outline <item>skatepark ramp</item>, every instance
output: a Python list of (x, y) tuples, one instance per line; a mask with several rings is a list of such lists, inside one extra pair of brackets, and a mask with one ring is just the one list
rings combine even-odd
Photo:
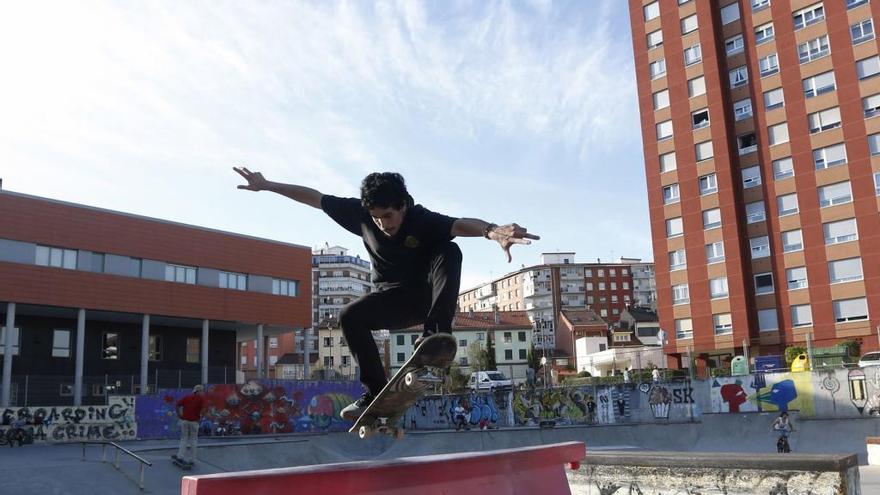
[(182, 477), (181, 495), (209, 495), (233, 493), (288, 494), (294, 486), (298, 493), (324, 493), (338, 495), (354, 494), (371, 495), (399, 495), (415, 493), (422, 495), (437, 495), (454, 493), (458, 495), (529, 494), (541, 493), (545, 495), (571, 494), (565, 471), (565, 465), (577, 470), (585, 454), (584, 442), (567, 442), (556, 444), (494, 451), (433, 455), (373, 461), (365, 461)]

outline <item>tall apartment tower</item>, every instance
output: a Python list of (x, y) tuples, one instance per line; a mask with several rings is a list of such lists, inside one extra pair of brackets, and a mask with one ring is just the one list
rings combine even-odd
[(313, 328), (318, 328), (321, 322), (328, 319), (338, 321), (339, 312), (343, 306), (367, 293), (371, 292), (372, 288), (370, 263), (358, 256), (347, 255), (347, 249), (343, 247), (326, 245), (322, 247), (313, 249), (312, 256), (313, 313), (312, 318)]
[(861, 341), (863, 350), (878, 348), (875, 326), (880, 320), (880, 217), (878, 211), (880, 156), (880, 108), (880, 61), (872, 18), (880, 16), (880, 0), (629, 0), (653, 241), (660, 322), (669, 337), (665, 350), (671, 366), (687, 364), (686, 356), (693, 355), (697, 365), (718, 364), (748, 344), (750, 355), (781, 353), (788, 345), (826, 347), (850, 338)]

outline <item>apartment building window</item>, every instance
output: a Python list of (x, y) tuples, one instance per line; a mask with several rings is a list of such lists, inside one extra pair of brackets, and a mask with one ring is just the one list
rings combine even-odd
[(744, 85), (748, 83), (748, 70), (746, 66), (741, 66), (736, 68), (729, 71), (730, 87), (735, 88)]
[(683, 36), (698, 29), (698, 24), (697, 15), (695, 14), (680, 20), (681, 32)]
[(63, 329), (53, 329), (53, 344), (51, 356), (53, 357), (70, 358), (70, 344), (71, 330)]
[(794, 176), (793, 163), (791, 157), (784, 157), (786, 158), (779, 159), (772, 162), (773, 169), (774, 173), (774, 180), (779, 180)]
[(754, 276), (755, 291), (756, 295), (770, 294), (774, 292), (774, 288), (773, 279), (772, 273), (759, 273)]
[(833, 70), (801, 80), (804, 92), (805, 98), (810, 98), (832, 91), (836, 90), (836, 84)]
[(650, 50), (657, 47), (662, 45), (663, 39), (662, 30), (657, 30), (652, 32), (647, 35), (647, 49)]
[(781, 217), (796, 214), (799, 212), (799, 207), (796, 193), (789, 194), (783, 195), (777, 197), (777, 202), (778, 216)]
[(849, 9), (865, 4), (867, 4), (869, 0), (846, 0), (846, 5), (847, 9)]
[(675, 237), (683, 235), (683, 225), (681, 216), (676, 218), (668, 219), (666, 221), (666, 230), (668, 238)]
[(704, 230), (708, 230), (720, 227), (722, 222), (721, 221), (721, 215), (719, 207), (714, 209), (706, 210), (702, 212), (702, 215)]
[(810, 131), (811, 134), (820, 132), (841, 126), (841, 120), (839, 107), (834, 107), (807, 115), (808, 119)]
[(776, 53), (773, 53), (759, 59), (759, 63), (760, 77), (766, 77), (778, 73), (779, 71), (778, 57)]
[(714, 335), (724, 335), (733, 333), (732, 318), (730, 313), (723, 313), (721, 314), (713, 314)]
[(586, 285), (586, 290), (588, 291), (592, 291), (593, 289), (593, 283), (591, 282), (587, 282)]
[(680, 199), (679, 194), (679, 188), (678, 184), (672, 184), (662, 188), (664, 204), (670, 204), (679, 202)]
[(712, 299), (724, 298), (728, 297), (729, 293), (728, 286), (728, 281), (727, 277), (721, 277), (717, 278), (710, 279), (710, 295)]
[(768, 127), (768, 134), (769, 142), (770, 146), (785, 143), (789, 141), (789, 136), (787, 124), (786, 122), (782, 122), (782, 123), (774, 125)]
[(858, 61), (856, 63), (857, 74), (860, 80), (868, 79), (880, 73), (880, 57), (875, 55)]
[(219, 287), (239, 290), (243, 291), (247, 291), (247, 275), (245, 274), (226, 272), (219, 272)]
[(685, 339), (693, 339), (693, 333), (692, 318), (685, 318), (683, 319), (675, 319), (676, 340)]
[(689, 290), (687, 284), (672, 285), (672, 294), (673, 304), (684, 304), (689, 303)]
[(673, 271), (683, 269), (687, 267), (685, 249), (680, 249), (668, 253), (669, 261), (670, 271)]
[(870, 154), (873, 156), (880, 154), (880, 134), (874, 134), (868, 136), (868, 141)]
[(756, 45), (762, 44), (772, 40), (774, 37), (774, 30), (773, 23), (772, 22), (759, 26), (755, 30), (755, 40)]
[(806, 268), (802, 266), (803, 267), (797, 267), (786, 269), (787, 289), (790, 290), (796, 290), (806, 288), (808, 287), (807, 273)]
[(812, 325), (812, 316), (810, 304), (805, 304), (803, 305), (797, 305), (791, 306), (792, 327), (806, 327)]
[(738, 152), (740, 156), (742, 156), (757, 151), (757, 142), (756, 133), (750, 132), (751, 133), (744, 134), (737, 137)]
[(778, 320), (776, 308), (766, 309), (758, 310), (757, 314), (758, 314), (759, 331), (773, 331), (778, 330)]
[(706, 127), (710, 125), (709, 116), (709, 112), (707, 108), (704, 108), (692, 113), (692, 127), (694, 130), (699, 129)]
[(734, 102), (733, 108), (736, 121), (740, 121), (752, 117), (752, 107), (751, 100), (748, 98)]
[(698, 178), (699, 182), (700, 196), (714, 193), (718, 191), (717, 183), (717, 179), (716, 174), (712, 173)]
[(671, 120), (667, 120), (656, 124), (656, 132), (657, 140), (659, 141), (671, 138), (673, 134), (673, 128)]
[(48, 246), (38, 245), (36, 248), (36, 254), (35, 263), (36, 265), (60, 268), (69, 269), (76, 269), (77, 265), (78, 251), (74, 250)]
[(863, 279), (863, 272), (861, 258), (855, 257), (846, 259), (831, 261), (828, 264), (829, 277), (830, 283), (844, 283)]
[(705, 80), (704, 76), (700, 76), (695, 78), (688, 81), (688, 93), (690, 98), (697, 96), (702, 95), (706, 93)]
[(852, 195), (851, 185), (849, 181), (845, 181), (837, 183), (831, 184), (824, 186), (818, 188), (818, 194), (820, 207), (828, 207), (851, 202), (853, 198)]
[(868, 320), (868, 310), (866, 297), (858, 298), (839, 300), (833, 301), (834, 314), (836, 323), (843, 323), (853, 321)]
[(165, 280), (167, 281), (181, 283), (192, 284), (196, 284), (196, 268), (190, 266), (170, 264), (167, 264), (165, 270)]
[(200, 338), (191, 337), (186, 339), (186, 363), (200, 363)]
[(151, 334), (148, 341), (149, 353), (149, 361), (162, 361), (164, 353), (164, 340), (162, 336), (163, 335)]
[(518, 341), (521, 342), (526, 342), (526, 332), (518, 332)]
[(663, 173), (671, 171), (677, 168), (676, 156), (674, 152), (671, 152), (666, 154), (660, 155), (659, 159), (660, 165), (660, 172)]
[(756, 165), (742, 169), (741, 168), (741, 173), (743, 188), (746, 189), (758, 186), (762, 184), (761, 176), (760, 171), (760, 167)]
[(713, 158), (714, 154), (714, 150), (712, 141), (704, 141), (695, 145), (695, 155), (696, 161), (700, 161), (707, 160)]
[(769, 240), (768, 236), (758, 236), (760, 237), (750, 238), (750, 244), (751, 258), (756, 259), (770, 256), (770, 251)]
[(824, 19), (824, 7), (822, 2), (820, 2), (798, 11), (793, 14), (794, 29), (797, 30), (818, 22)]
[(762, 201), (752, 202), (746, 204), (746, 209), (747, 223), (750, 224), (765, 221), (766, 218), (765, 213), (765, 207), (763, 199)]
[(725, 257), (724, 249), (722, 241), (711, 243), (705, 246), (707, 262), (709, 264), (724, 261)]
[(770, 6), (770, 0), (751, 0), (751, 7), (753, 12), (755, 12), (761, 10)]
[(850, 27), (851, 32), (852, 44), (854, 45), (874, 39), (875, 35), (874, 35), (872, 19), (869, 18), (853, 25)]
[(506, 343), (512, 343), (512, 332), (504, 332), (503, 335), (503, 342)]
[(666, 72), (665, 59), (661, 58), (649, 64), (649, 71), (651, 80), (657, 79), (663, 76)]
[(401, 346), (403, 346), (405, 343), (405, 336), (401, 335), (397, 335), (396, 338), (396, 345)]
[(277, 279), (273, 279), (273, 283), (272, 292), (275, 295), (279, 295), (292, 297), (296, 297), (298, 293), (298, 282), (289, 280)]
[(835, 166), (845, 164), (847, 161), (846, 151), (844, 143), (840, 143), (826, 147), (817, 149), (813, 151), (813, 155), (814, 165), (816, 170), (825, 169)]
[(120, 342), (119, 341), (119, 334), (115, 332), (103, 332), (101, 342), (101, 359), (117, 360), (119, 357)]
[(763, 93), (765, 108), (768, 111), (776, 108), (784, 106), (784, 98), (782, 88), (776, 88)]
[(802, 232), (799, 228), (795, 230), (787, 231), (781, 233), (781, 237), (783, 246), (783, 252), (786, 253), (799, 251), (803, 250), (803, 245)]
[(689, 47), (684, 50), (684, 61), (686, 67), (699, 63), (701, 60), (701, 48), (700, 44), (696, 44)]
[(651, 3), (644, 6), (643, 9), (644, 14), (644, 18), (646, 22), (654, 19), (659, 17), (660, 13), (659, 4), (659, 0)]
[(875, 172), (874, 175), (875, 191), (875, 195), (880, 196), (880, 172)]
[(740, 12), (738, 3), (735, 2), (722, 7), (721, 10), (721, 16), (722, 24), (725, 25), (740, 19)]
[(744, 40), (743, 36), (739, 34), (725, 40), (725, 45), (726, 55), (729, 57), (735, 55), (744, 51)]
[(654, 93), (653, 96), (654, 110), (658, 110), (669, 106), (669, 94), (668, 90), (664, 90)]
[(863, 110), (865, 118), (875, 117), (880, 111), (880, 94), (875, 94), (862, 99)]
[(613, 290), (617, 290), (617, 283), (612, 281), (611, 283), (610, 281), (610, 289)]
[(606, 290), (606, 283), (604, 282), (599, 282), (598, 284), (598, 288), (601, 292), (602, 291)]
[(824, 35), (800, 44), (798, 46), (798, 54), (800, 63), (805, 64), (826, 56), (830, 53), (829, 35)]
[(855, 217), (843, 220), (825, 223), (823, 225), (823, 232), (826, 245), (830, 245), (853, 241), (858, 239), (858, 234), (856, 221)]

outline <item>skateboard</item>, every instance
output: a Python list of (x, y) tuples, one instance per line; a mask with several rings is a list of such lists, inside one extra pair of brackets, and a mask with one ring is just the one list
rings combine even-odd
[(193, 465), (185, 462), (176, 457), (172, 457), (172, 463), (176, 466), (182, 469), (187, 470), (191, 470), (193, 466)]
[(418, 346), (413, 354), (395, 374), (350, 429), (350, 433), (357, 432), (361, 439), (367, 439), (372, 433), (393, 434), (395, 438), (401, 438), (405, 430), (395, 425), (407, 409), (419, 399), (434, 384), (441, 382), (440, 371), (451, 364), (457, 351), (457, 342), (451, 334), (441, 333), (427, 338)]

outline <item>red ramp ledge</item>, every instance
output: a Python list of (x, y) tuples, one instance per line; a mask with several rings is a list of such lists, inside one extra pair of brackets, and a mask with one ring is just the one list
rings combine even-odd
[(410, 457), (377, 461), (365, 461), (182, 477), (181, 495), (223, 495), (234, 493), (253, 495), (268, 495), (298, 493), (312, 493), (328, 495), (402, 495), (415, 493), (419, 495), (449, 495), (538, 494), (546, 495), (571, 494), (564, 465), (577, 469), (581, 460), (586, 456), (584, 442), (568, 442), (556, 444), (505, 450)]

